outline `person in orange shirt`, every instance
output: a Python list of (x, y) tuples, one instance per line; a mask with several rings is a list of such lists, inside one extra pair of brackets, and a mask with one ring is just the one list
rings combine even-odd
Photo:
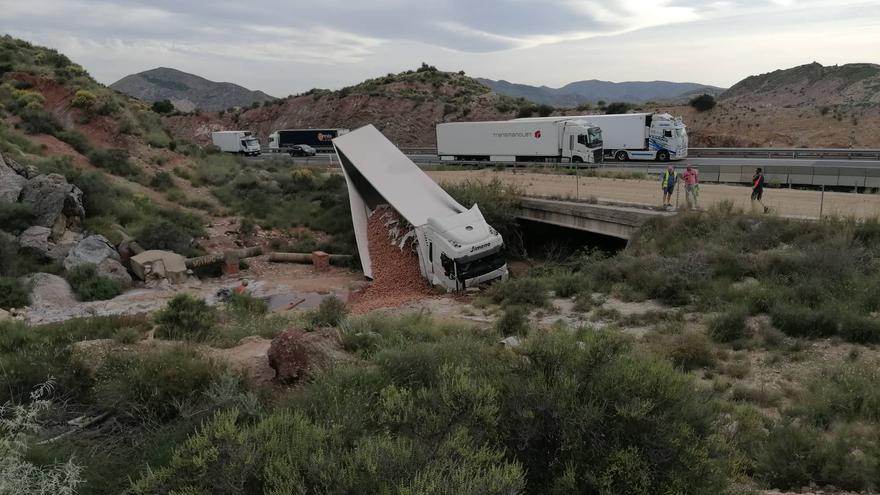
[(680, 175), (685, 185), (686, 197), (686, 201), (688, 209), (692, 209), (697, 208), (697, 200), (699, 185), (699, 175), (698, 170), (694, 169), (692, 166), (688, 165), (685, 171)]
[(247, 292), (248, 282), (247, 280), (242, 280), (239, 286), (234, 289), (235, 294), (239, 295), (243, 295)]

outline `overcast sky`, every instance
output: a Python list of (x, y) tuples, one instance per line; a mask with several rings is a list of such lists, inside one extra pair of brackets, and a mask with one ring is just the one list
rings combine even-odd
[(348, 0), (323, 2), (299, 0), (4, 0), (0, 12), (0, 31), (60, 50), (91, 72), (99, 81), (109, 84), (126, 75), (160, 66), (172, 67), (217, 81), (230, 81), (280, 97), (315, 87), (339, 88), (368, 78), (414, 68), (424, 61), (445, 70), (464, 70), (470, 75), (552, 87), (583, 79), (691, 81), (727, 87), (746, 76), (816, 61), (826, 65), (860, 62), (880, 63), (880, 0)]

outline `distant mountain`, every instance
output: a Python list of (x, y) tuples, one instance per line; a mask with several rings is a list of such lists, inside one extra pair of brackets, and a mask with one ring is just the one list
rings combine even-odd
[(594, 104), (599, 101), (614, 102), (642, 103), (649, 101), (667, 101), (680, 99), (684, 96), (702, 93), (719, 94), (725, 89), (697, 83), (682, 83), (662, 81), (638, 82), (640, 81), (615, 83), (610, 81), (589, 80), (570, 83), (560, 88), (553, 88), (545, 86), (535, 86), (478, 78), (477, 80), (499, 94), (515, 97), (522, 97), (538, 103), (556, 106), (576, 106), (583, 103)]
[(733, 86), (721, 95), (721, 99), (738, 103), (758, 105), (799, 106), (854, 105), (880, 104), (880, 65), (865, 63), (856, 63), (837, 66), (824, 66), (815, 62), (809, 64), (748, 77)]
[(144, 101), (153, 102), (169, 99), (178, 110), (187, 112), (196, 109), (215, 111), (236, 107), (249, 106), (255, 102), (259, 103), (275, 100), (275, 98), (260, 91), (253, 91), (238, 85), (226, 82), (215, 82), (192, 74), (169, 68), (158, 68), (127, 76), (109, 86), (114, 89)]

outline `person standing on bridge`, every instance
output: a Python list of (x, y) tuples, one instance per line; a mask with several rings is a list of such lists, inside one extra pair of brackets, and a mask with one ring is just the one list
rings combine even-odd
[(698, 171), (688, 164), (685, 171), (680, 175), (685, 185), (686, 197), (686, 201), (688, 209), (692, 209), (697, 208), (697, 201), (699, 181), (699, 176)]
[(661, 176), (661, 186), (663, 194), (663, 207), (672, 207), (672, 195), (675, 188), (677, 177), (673, 165), (670, 164)]
[(764, 213), (768, 213), (769, 209), (762, 201), (763, 192), (765, 181), (764, 174), (762, 168), (757, 168), (752, 180), (752, 191), (751, 196), (752, 208), (754, 208), (754, 202), (757, 201), (762, 207)]

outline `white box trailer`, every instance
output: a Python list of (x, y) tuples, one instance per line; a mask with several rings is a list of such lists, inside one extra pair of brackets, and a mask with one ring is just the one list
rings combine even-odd
[(602, 136), (599, 128), (580, 121), (557, 121), (525, 122), (513, 121), (464, 122), (438, 124), (436, 130), (438, 156), (443, 160), (535, 161), (558, 161), (580, 163), (598, 163), (602, 161)]
[(372, 278), (372, 261), (369, 249), (367, 226), (370, 213), (383, 204), (389, 204), (414, 228), (420, 272), (433, 285), (440, 286), (450, 291), (457, 291), (496, 279), (506, 279), (508, 275), (502, 237), (485, 220), (477, 205), (466, 209), (440, 187), (371, 124), (332, 140), (348, 187), (353, 224), (360, 258), (365, 276)]
[(688, 143), (686, 127), (680, 118), (674, 118), (671, 114), (643, 113), (633, 113), (629, 114), (591, 115), (515, 119), (514, 121), (531, 123), (552, 122), (575, 119), (601, 127), (602, 132), (604, 155), (620, 161), (629, 160), (656, 160), (663, 161), (683, 159), (687, 157)]
[(212, 143), (224, 152), (244, 154), (244, 155), (253, 156), (259, 155), (261, 150), (259, 142), (251, 131), (239, 131), (222, 131), (212, 132)]

